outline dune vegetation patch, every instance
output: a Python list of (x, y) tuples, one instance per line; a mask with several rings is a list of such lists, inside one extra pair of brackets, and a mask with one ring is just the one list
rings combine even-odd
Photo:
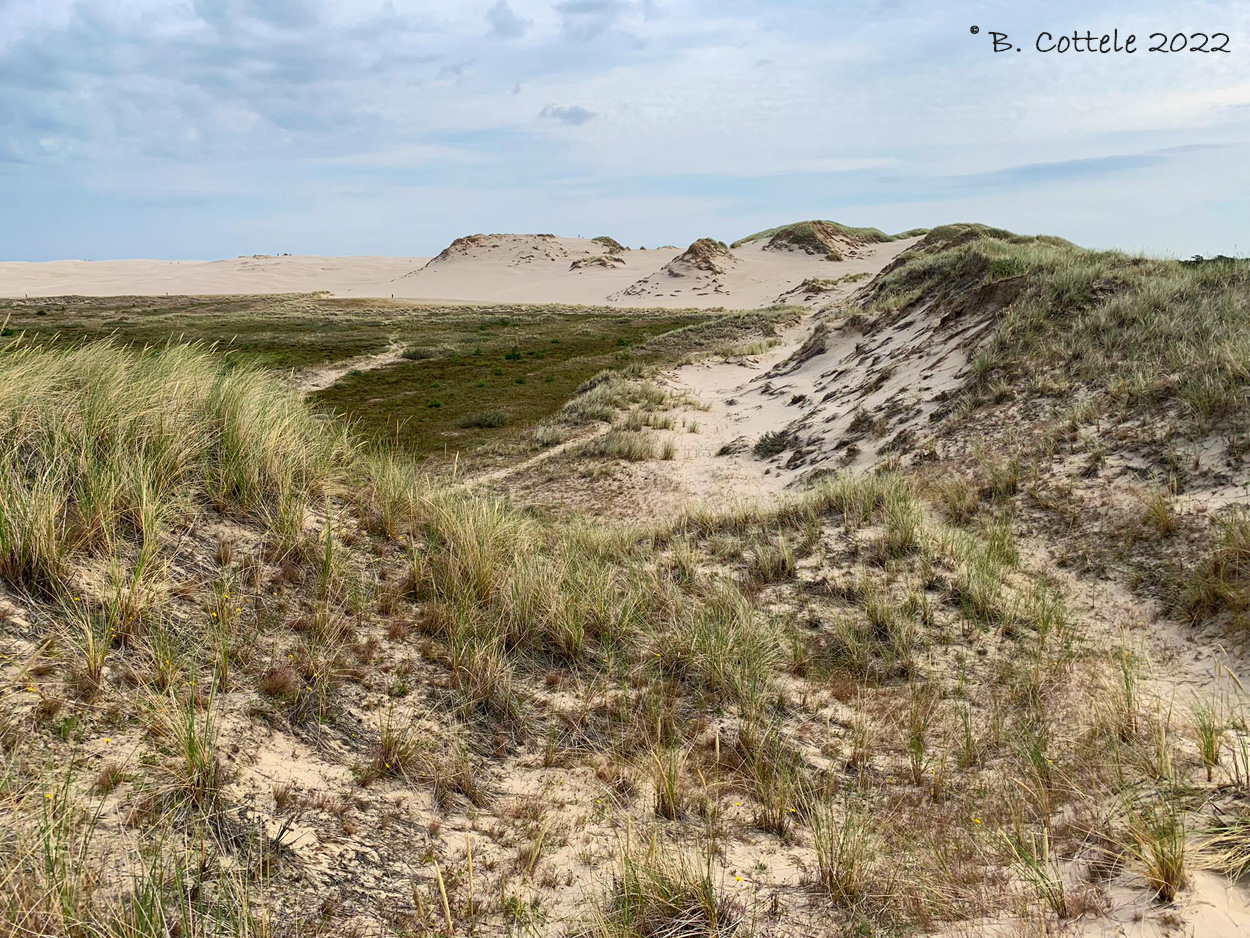
[[(328, 413), (345, 416), (370, 444), (397, 445), (418, 456), (468, 451), (510, 437), (555, 412), (582, 383), (604, 368), (672, 361), (715, 340), (711, 334), (683, 330), (716, 322), (722, 314), (687, 311), (639, 311), (545, 306), (449, 307), (300, 296), (296, 297), (118, 298), (63, 298), (48, 300), (0, 300), (0, 318), (6, 317), (14, 339), (52, 341), (67, 348), (104, 339), (129, 348), (197, 341), (222, 360), (279, 370), (339, 364), (346, 371), (312, 399)], [(352, 368), (353, 361), (390, 350), (400, 350), (397, 359), (382, 367)], [(739, 332), (768, 327), (764, 319), (744, 313)], [(503, 409), (510, 415), (506, 421), (484, 422), (474, 417)], [(670, 333), (683, 333), (681, 340), (655, 342)]]
[(854, 227), (827, 220), (797, 222), (763, 230), (735, 241), (729, 247), (734, 248), (760, 241), (792, 244), (800, 248), (810, 248), (809, 253), (828, 253), (830, 235), (862, 244), (880, 243), (920, 236), (926, 233), (926, 229), (915, 229), (891, 235), (872, 227)]
[[(980, 309), (984, 328), (964, 383), (946, 404), (949, 434), (987, 432), (977, 446), (999, 445), (1004, 420), (1032, 425), (1035, 431), (1001, 443), (1035, 505), (1062, 518), (1085, 520), (1068, 544), (1088, 569), (1123, 571), (1176, 615), (1193, 619), (1220, 613), (1244, 622), (1243, 520), (1236, 505), (1218, 494), (1211, 513), (1184, 510), (1191, 493), (1201, 499), (1245, 478), (1250, 377), (1244, 366), (1250, 347), (1250, 262), (1232, 259), (1202, 264), (1083, 249), (1057, 237), (1019, 235), (978, 225), (962, 224), (938, 227), (871, 283), (861, 306), (859, 328), (912, 319), (921, 310), (944, 317)], [(1117, 488), (1113, 498), (1095, 493), (1101, 479)]]
[[(664, 360), (648, 350), (647, 341), (699, 321), (699, 317), (676, 314), (643, 317), (572, 312), (556, 316), (528, 317), (524, 315), (483, 318), (471, 329), (466, 329), (440, 354), (357, 374), (349, 374), (313, 398), (322, 407), (345, 416), (366, 439), (381, 444), (394, 444), (418, 456), (441, 453), (445, 445), (459, 452), (533, 425), (555, 414), (582, 384), (604, 368), (624, 368), (643, 363), (657, 363)], [(483, 423), (477, 416), (497, 410), (504, 403), (510, 419), (501, 423)], [(430, 408), (431, 401), (440, 401), (439, 408)]]

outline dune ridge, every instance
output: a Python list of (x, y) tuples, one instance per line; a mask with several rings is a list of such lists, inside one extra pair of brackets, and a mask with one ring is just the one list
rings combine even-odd
[(782, 302), (803, 305), (820, 300), (819, 293), (794, 293), (806, 281), (837, 278), (873, 266), (872, 258), (891, 257), (909, 243), (870, 229), (856, 229), (825, 222), (805, 222), (766, 231), (729, 245), (713, 238), (701, 238), (685, 248), (630, 249), (607, 234), (588, 238), (535, 234), (475, 234), (458, 237), (434, 257), (342, 257), (256, 255), (216, 261), (159, 261), (155, 260), (0, 262), (0, 296), (246, 295), (324, 292), (332, 296), (481, 303), (545, 303), (637, 307), (750, 309)]

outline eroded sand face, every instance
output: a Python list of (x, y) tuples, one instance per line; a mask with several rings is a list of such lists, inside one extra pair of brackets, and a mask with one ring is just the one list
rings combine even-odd
[[(831, 348), (795, 369), (787, 364), (811, 334), (819, 313), (805, 313), (777, 336), (777, 345), (761, 353), (728, 360), (707, 360), (677, 368), (654, 379), (677, 399), (688, 401), (674, 430), (656, 432), (656, 436), (676, 448), (673, 460), (639, 462), (620, 467), (611, 487), (590, 486), (601, 490), (594, 510), (627, 518), (662, 516), (693, 504), (720, 505), (774, 498), (784, 489), (802, 481), (816, 466), (830, 464), (843, 453), (836, 448), (837, 434), (827, 434), (827, 446), (796, 460), (792, 446), (775, 459), (766, 461), (753, 457), (751, 447), (763, 433), (783, 431), (810, 420), (851, 420), (863, 397), (853, 391), (821, 400), (831, 389), (827, 373), (836, 370), (843, 355), (851, 358), (843, 365), (859, 374), (861, 385), (875, 372), (874, 356), (855, 353), (859, 335), (829, 343)], [(865, 279), (847, 279), (808, 301), (808, 305), (825, 307), (845, 299), (918, 239), (865, 246), (844, 262), (828, 262), (799, 254), (821, 268), (827, 280), (862, 274)], [(722, 278), (749, 277), (780, 255), (783, 263), (795, 263), (795, 256), (746, 247), (732, 251), (738, 262)], [(516, 465), (485, 474), (474, 482), (516, 481), (532, 475), (536, 463), (544, 463), (584, 440), (579, 440)], [(573, 481), (562, 478), (551, 496), (556, 502), (564, 500)], [(917, 363), (900, 380), (921, 369), (926, 357), (916, 348)], [(819, 426), (804, 427), (803, 439), (819, 435)], [(865, 453), (865, 463), (876, 452)]]

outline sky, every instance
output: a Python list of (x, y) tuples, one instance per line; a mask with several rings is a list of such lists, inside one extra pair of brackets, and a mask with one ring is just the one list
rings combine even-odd
[[(251, 253), (430, 256), (458, 236), (482, 231), (612, 236), (633, 246), (735, 238), (788, 221), (819, 217), (891, 230), (975, 220), (1026, 233), (1058, 234), (1084, 245), (1168, 255), (1250, 253), (1250, 2), (945, 2), (912, 0), (0, 0), (0, 260), (232, 257)], [(1037, 53), (1037, 34), (1115, 31), (1140, 37), (1133, 54)], [(1228, 34), (1229, 53), (1146, 52), (1151, 32)], [(1005, 33), (1024, 51), (993, 52), (989, 31)]]

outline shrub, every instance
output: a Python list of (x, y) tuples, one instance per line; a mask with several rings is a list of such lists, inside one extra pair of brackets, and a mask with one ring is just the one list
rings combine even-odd
[(794, 445), (795, 439), (789, 431), (767, 431), (757, 440), (752, 449), (753, 454), (759, 459), (767, 459), (777, 455)]
[(460, 427), (465, 429), (474, 428), (492, 429), (501, 427), (507, 424), (510, 418), (507, 412), (498, 408), (467, 415), (460, 422)]

